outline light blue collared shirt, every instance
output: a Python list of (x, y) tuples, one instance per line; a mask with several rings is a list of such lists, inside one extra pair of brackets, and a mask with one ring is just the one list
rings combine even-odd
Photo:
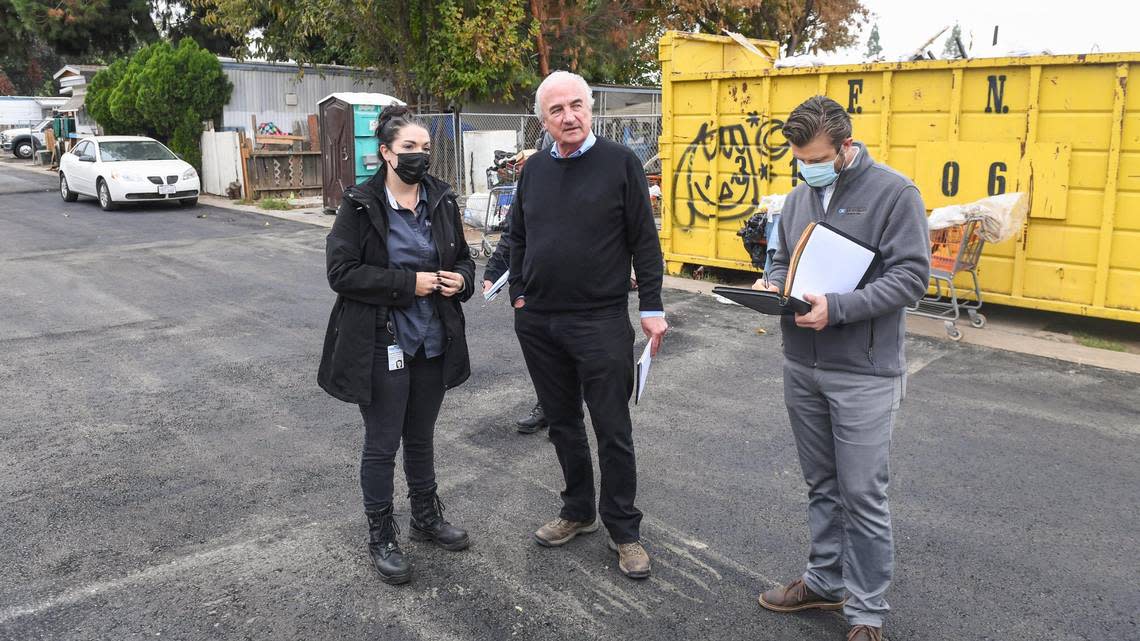
[[(557, 142), (551, 146), (550, 151), (551, 156), (558, 159), (566, 158), (570, 159), (580, 157), (591, 149), (595, 144), (597, 139), (595, 134), (591, 131), (584, 142), (578, 149), (567, 156), (563, 157), (559, 152)], [(639, 318), (664, 317), (665, 311), (642, 311)], [(519, 299), (525, 299), (525, 296), (520, 296)]]
[[(595, 134), (591, 131), (579, 149), (564, 157), (567, 158), (576, 158), (586, 153), (589, 149), (593, 147), (597, 140)], [(556, 141), (551, 147), (550, 152), (553, 158), (565, 158), (558, 152), (558, 145)]]

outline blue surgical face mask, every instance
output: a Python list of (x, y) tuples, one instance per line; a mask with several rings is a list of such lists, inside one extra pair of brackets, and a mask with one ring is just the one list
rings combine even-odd
[(833, 183), (838, 177), (839, 173), (835, 167), (836, 160), (817, 163), (797, 163), (800, 175), (806, 183), (813, 187), (820, 188), (825, 187)]

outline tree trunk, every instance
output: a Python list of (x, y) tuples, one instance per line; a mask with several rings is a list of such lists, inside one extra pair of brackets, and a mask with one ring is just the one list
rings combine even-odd
[(542, 0), (530, 0), (530, 7), (532, 18), (538, 25), (536, 40), (538, 55), (539, 69), (541, 76), (545, 78), (550, 73), (549, 56), (549, 51), (545, 39), (543, 21), (544, 23), (544, 16), (540, 2)]
[(814, 0), (805, 0), (804, 14), (791, 26), (786, 56), (796, 56), (796, 51), (800, 45), (814, 7)]

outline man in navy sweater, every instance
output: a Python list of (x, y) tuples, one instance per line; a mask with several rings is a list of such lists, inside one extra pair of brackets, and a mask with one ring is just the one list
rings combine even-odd
[[(636, 508), (636, 466), (628, 401), (634, 388), (633, 331), (628, 314), (629, 269), (632, 262), (639, 287), (641, 324), (655, 354), (667, 329), (661, 298), (663, 260), (642, 165), (630, 149), (591, 133), (592, 92), (582, 77), (566, 72), (554, 72), (541, 83), (536, 94), (536, 112), (555, 141), (549, 152), (531, 156), (519, 180), (510, 232), (510, 295), (516, 309), (515, 324), (522, 351), (546, 417), (566, 483), (560, 515), (534, 532), (537, 543), (549, 547), (561, 546), (578, 535), (597, 531), (599, 514), (608, 531), (610, 548), (617, 552), (619, 569), (630, 578), (647, 578), (651, 561), (640, 541), (641, 512)], [(600, 504), (595, 504), (592, 462), (584, 424), (583, 399), (588, 407), (598, 444), (601, 473)]]

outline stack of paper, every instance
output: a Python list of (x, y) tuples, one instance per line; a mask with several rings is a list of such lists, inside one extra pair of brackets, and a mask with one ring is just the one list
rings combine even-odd
[(508, 269), (492, 286), (488, 291), (484, 293), (484, 297), (487, 302), (493, 301), (501, 291), (506, 284), (509, 278), (510, 273)]

